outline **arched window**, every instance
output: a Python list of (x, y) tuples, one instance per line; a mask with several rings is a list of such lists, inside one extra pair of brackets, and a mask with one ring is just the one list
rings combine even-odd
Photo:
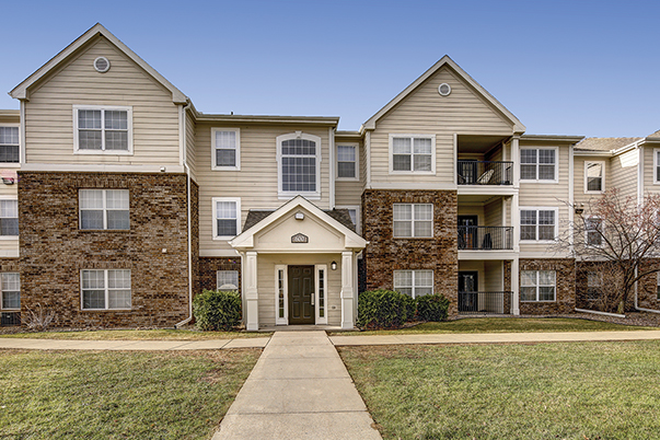
[(283, 198), (289, 198), (296, 195), (302, 195), (308, 198), (320, 198), (320, 173), (321, 151), (321, 139), (315, 136), (298, 132), (277, 137), (278, 159), (278, 195)]

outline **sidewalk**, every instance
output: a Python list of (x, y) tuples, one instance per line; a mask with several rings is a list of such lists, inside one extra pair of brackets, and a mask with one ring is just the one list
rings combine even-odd
[(275, 332), (234, 402), (229, 409), (212, 440), (274, 439), (293, 440), (297, 439), (370, 440), (382, 439), (379, 432), (371, 426), (373, 422), (344, 365), (324, 331), (302, 331), (298, 332)]
[(74, 340), (11, 338), (0, 338), (0, 349), (28, 349), (51, 350), (125, 350), (148, 351), (225, 349), (236, 348), (262, 348), (266, 346), (270, 338), (265, 336), (260, 338), (244, 338), (188, 341), (182, 340), (141, 341), (131, 340)]

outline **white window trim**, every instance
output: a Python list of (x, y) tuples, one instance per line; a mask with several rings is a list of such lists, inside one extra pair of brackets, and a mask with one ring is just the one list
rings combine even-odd
[(660, 148), (657, 148), (653, 149), (653, 184), (656, 185), (660, 185), (660, 181), (658, 178), (657, 168), (660, 166), (660, 161), (658, 161), (658, 157), (660, 153)]
[[(556, 270), (550, 270), (541, 269), (537, 270), (521, 270), (521, 277), (520, 288), (527, 287), (533, 287), (531, 286), (522, 286), (522, 272), (534, 272), (536, 275), (536, 282), (535, 286), (536, 300), (524, 300), (520, 299), (520, 302), (531, 303), (550, 303), (557, 302), (557, 274)], [(550, 271), (555, 273), (554, 290), (554, 300), (539, 300), (540, 291), (540, 287), (549, 287), (547, 286), (539, 286), (539, 273), (542, 271)]]
[[(394, 236), (394, 216), (392, 216), (392, 231), (394, 239), (429, 239), (434, 237), (434, 205), (431, 203), (393, 203), (392, 208), (392, 212), (394, 209), (394, 205), (411, 205), (412, 207), (411, 211), (413, 216), (411, 220), (411, 236)], [(415, 228), (414, 207), (416, 205), (431, 205), (431, 235), (427, 237), (420, 237), (415, 234)]]
[[(389, 133), (389, 154), (388, 158), (389, 162), (389, 174), (420, 175), (436, 175), (436, 134), (421, 134)], [(399, 170), (395, 171), (393, 168), (393, 138), (420, 138), (431, 139), (431, 171), (413, 171), (415, 170), (405, 171)], [(411, 162), (411, 168), (413, 165)]]
[[(311, 200), (319, 200), (321, 197), (321, 175), (322, 149), (321, 138), (317, 136), (301, 132), (295, 132), (276, 137), (277, 161), (278, 189), (278, 199), (283, 199), (287, 200), (299, 195)], [(282, 142), (290, 139), (303, 139), (312, 141), (316, 143), (316, 191), (311, 192), (293, 191), (282, 191)]]
[[(415, 299), (416, 297), (416, 290), (415, 277), (416, 272), (426, 271), (430, 271), (432, 276), (431, 279), (431, 293), (428, 295), (433, 295), (435, 292), (435, 273), (433, 269), (402, 269), (393, 271), (392, 286), (395, 291), (397, 286), (394, 285), (394, 273), (397, 272), (409, 271), (413, 274), (411, 279), (412, 283), (411, 289), (412, 287), (412, 298)], [(426, 296), (425, 294), (421, 296)]]
[[(89, 155), (133, 155), (133, 135), (132, 106), (110, 106), (88, 105), (73, 105), (73, 116), (74, 138), (73, 144), (74, 150), (74, 154)], [(93, 150), (79, 149), (79, 142), (78, 111), (81, 110), (99, 110), (122, 111), (127, 111), (127, 143), (128, 150)], [(102, 136), (102, 145), (105, 146), (105, 136)], [(102, 117), (103, 125), (105, 119)]]
[[(80, 311), (113, 311), (132, 310), (133, 290), (133, 278), (131, 273), (131, 285), (130, 289), (131, 301), (131, 308), (109, 308), (109, 298), (108, 277), (108, 270), (129, 270), (130, 273), (130, 269), (93, 269), (89, 268), (87, 269), (81, 269), (79, 274), (80, 280)], [(105, 304), (105, 308), (83, 308), (84, 301), (83, 296), (83, 272), (86, 270), (104, 270), (104, 284)]]
[(361, 206), (359, 205), (340, 205), (342, 206), (337, 205), (336, 208), (339, 209), (356, 210), (356, 222), (355, 226), (356, 230), (356, 233), (361, 234)]
[(21, 148), (22, 142), (20, 124), (16, 123), (0, 123), (0, 127), (14, 127), (18, 128), (18, 134), (19, 162), (4, 162), (0, 163), (0, 167), (5, 168), (19, 168), (22, 161), (22, 155)]
[(594, 248), (598, 248), (602, 246), (602, 243), (603, 239), (602, 235), (599, 235), (600, 241), (601, 239), (601, 244), (590, 244), (588, 239), (588, 235), (591, 230), (592, 232), (592, 229), (587, 229), (586, 221), (593, 219), (597, 219), (601, 221), (600, 228), (601, 226), (601, 231), (604, 226), (602, 220), (602, 218), (598, 216), (589, 216), (584, 219), (585, 223), (584, 228), (584, 234), (585, 246)]
[[(0, 310), (5, 311), (20, 311), (21, 309), (19, 305), (19, 308), (8, 308), (4, 306), (4, 296), (3, 294), (4, 290), (4, 286), (1, 285), (1, 278), (0, 281)], [(1, 272), (0, 277), (2, 273), (10, 274), (14, 273), (19, 275), (19, 303), (20, 305), (21, 297), (21, 296), (20, 273), (18, 272)]]
[(240, 274), (238, 270), (231, 270), (233, 269), (226, 270), (220, 269), (222, 270), (216, 270), (216, 290), (218, 290), (219, 291), (221, 286), (219, 282), (219, 276), (220, 272), (236, 272), (237, 276), (237, 280), (236, 289), (231, 289), (236, 291), (240, 291), (239, 285), (240, 283)]
[[(336, 170), (336, 181), (360, 181), (359, 173), (360, 169), (359, 162), (359, 147), (357, 143), (340, 143), (335, 146), (336, 150), (335, 155), (337, 163)], [(355, 148), (355, 177), (339, 177), (339, 159), (338, 161), (339, 155), (338, 151), (340, 146), (351, 147)]]
[[(219, 171), (223, 170), (230, 171), (238, 171), (241, 169), (240, 162), (240, 156), (241, 158), (240, 149), (241, 145), (240, 136), (240, 128), (229, 128), (215, 127), (211, 129), (211, 169)], [(216, 132), (225, 132), (223, 131), (231, 132), (235, 132), (236, 136), (235, 160), (236, 166), (218, 166), (216, 163)]]
[[(275, 291), (274, 299), (275, 301), (275, 321), (276, 325), (288, 325), (288, 271), (286, 265), (275, 265), (274, 281)], [(284, 317), (282, 318), (279, 317), (279, 313), (278, 281), (279, 281), (278, 277), (281, 270), (283, 274), (284, 304)]]
[[(130, 231), (130, 190), (123, 188), (80, 188), (78, 191), (78, 230), (87, 231)], [(97, 191), (103, 191), (103, 229), (82, 229), (82, 218), (81, 197), (80, 199), (81, 192), (86, 190)], [(112, 211), (107, 208), (107, 199), (106, 194), (108, 190), (113, 191), (126, 191), (129, 196), (129, 207), (127, 210), (129, 213), (129, 229), (109, 229), (107, 224), (108, 222), (108, 211)]]
[(519, 173), (522, 177), (521, 167), (523, 165), (521, 161), (522, 154), (522, 150), (534, 149), (537, 150), (555, 150), (555, 176), (554, 180), (546, 179), (538, 179), (539, 174), (538, 169), (539, 164), (538, 159), (538, 155), (537, 153), (536, 172), (537, 179), (527, 179), (519, 178), (520, 182), (529, 183), (554, 184), (559, 183), (559, 147), (547, 147), (526, 146), (518, 148), (520, 150), (518, 159)]
[[(19, 231), (19, 235), (0, 235), (0, 241), (12, 241), (10, 240), (17, 241), (19, 238), (20, 232)], [(14, 200), (18, 201), (17, 196), (9, 195), (0, 195), (0, 200)], [(20, 212), (19, 214), (19, 223), (20, 221)]]
[[(605, 161), (584, 161), (584, 194), (601, 194), (605, 192), (605, 183), (606, 165)], [(601, 164), (602, 175), (601, 176), (601, 190), (588, 190), (588, 182), (587, 169), (590, 164)]]
[[(559, 207), (544, 206), (539, 207), (519, 207), (519, 216), (518, 214), (519, 224), (518, 223), (519, 230), (518, 235), (520, 243), (555, 243), (558, 237), (559, 211)], [(554, 233), (555, 239), (551, 240), (542, 240), (538, 239), (539, 235), (538, 230), (539, 225), (538, 221), (539, 219), (538, 212), (539, 210), (548, 211), (554, 211), (555, 213), (554, 217), (555, 223), (554, 227), (555, 231)], [(537, 211), (536, 236), (537, 237), (535, 240), (523, 239), (520, 236), (522, 228), (522, 222), (521, 211), (529, 211), (533, 210)]]
[(231, 239), (235, 236), (218, 236), (217, 225), (217, 219), (216, 202), (235, 202), (236, 204), (237, 220), (236, 218), (237, 225), (236, 227), (237, 235), (241, 233), (241, 223), (242, 219), (241, 202), (241, 198), (214, 197), (212, 200), (213, 240), (222, 240), (226, 241)]
[[(328, 321), (328, 274), (327, 265), (323, 264), (315, 265), (315, 307), (315, 321), (316, 325), (327, 325)], [(324, 317), (320, 317), (320, 301), (319, 296), (320, 284), (320, 279), (319, 274), (322, 270), (324, 273)]]

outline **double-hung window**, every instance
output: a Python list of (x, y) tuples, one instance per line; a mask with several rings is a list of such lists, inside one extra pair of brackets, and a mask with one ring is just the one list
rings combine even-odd
[(602, 273), (597, 271), (587, 271), (587, 300), (595, 300), (599, 299), (601, 295), (602, 281)]
[(7, 199), (3, 200), (0, 200), (0, 237), (15, 237), (19, 235), (18, 226), (18, 201), (14, 199)]
[(241, 214), (240, 199), (234, 198), (212, 198), (213, 208), (213, 233), (214, 239), (229, 239), (239, 234), (241, 230)]
[(588, 246), (602, 246), (602, 218), (592, 216), (584, 219), (585, 229), (585, 239)]
[(393, 204), (393, 234), (394, 238), (429, 238), (433, 236), (433, 204)]
[(319, 137), (302, 133), (296, 133), (277, 137), (278, 155), (278, 195), (282, 198), (289, 198), (299, 194), (313, 199), (317, 199), (321, 196), (320, 183), (321, 141)]
[(129, 190), (81, 189), (79, 193), (80, 223), (80, 229), (103, 230), (128, 230), (130, 227), (129, 204)]
[(224, 291), (235, 291), (239, 290), (238, 286), (239, 282), (239, 275), (238, 271), (234, 270), (219, 270), (216, 275), (217, 277), (217, 290)]
[(124, 154), (132, 152), (132, 107), (100, 106), (74, 106), (74, 150), (78, 153), (107, 154)]
[(81, 270), (82, 298), (82, 310), (131, 309), (131, 271), (127, 269), (104, 269), (100, 270)]
[(2, 273), (0, 277), (0, 288), (2, 292), (0, 308), (3, 310), (20, 310), (21, 307), (20, 302), (20, 277), (19, 273)]
[(552, 270), (522, 270), (521, 276), (520, 301), (530, 302), (555, 301), (556, 295), (556, 272)]
[(547, 182), (557, 182), (557, 154), (558, 148), (521, 148), (520, 153), (520, 180)]
[(394, 270), (393, 277), (394, 290), (407, 295), (411, 296), (415, 298), (433, 293), (433, 270)]
[(390, 134), (390, 172), (397, 173), (422, 173), (431, 174), (435, 173), (435, 135), (394, 135)]
[(337, 145), (337, 177), (340, 179), (354, 180), (358, 178), (357, 169), (357, 147), (354, 145)]
[(554, 241), (557, 234), (557, 209), (531, 208), (520, 208), (520, 240), (535, 241)]
[(0, 126), (0, 163), (19, 163), (19, 126)]
[(604, 190), (604, 184), (605, 162), (599, 161), (597, 162), (585, 162), (585, 171), (584, 169), (585, 177), (584, 187), (585, 193), (602, 193)]
[(212, 169), (217, 170), (240, 170), (240, 129), (236, 128), (212, 128), (212, 149), (213, 153), (212, 164)]

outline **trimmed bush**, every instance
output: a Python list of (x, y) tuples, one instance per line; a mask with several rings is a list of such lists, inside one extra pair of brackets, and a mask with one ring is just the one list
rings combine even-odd
[(229, 330), (239, 325), (242, 317), (242, 306), (241, 297), (239, 293), (235, 291), (215, 291), (205, 290), (195, 297), (193, 303), (193, 311), (196, 322), (196, 326), (201, 330), (206, 331)]
[(449, 302), (447, 298), (440, 294), (436, 294), (432, 295), (427, 295), (417, 298), (417, 317), (423, 321), (441, 321), (446, 319)]
[(407, 321), (413, 319), (415, 315), (416, 301), (409, 296), (393, 291), (381, 289), (379, 290), (361, 292), (359, 295), (358, 306), (358, 314), (357, 327), (365, 329), (376, 329), (380, 328), (391, 329), (399, 328)]

